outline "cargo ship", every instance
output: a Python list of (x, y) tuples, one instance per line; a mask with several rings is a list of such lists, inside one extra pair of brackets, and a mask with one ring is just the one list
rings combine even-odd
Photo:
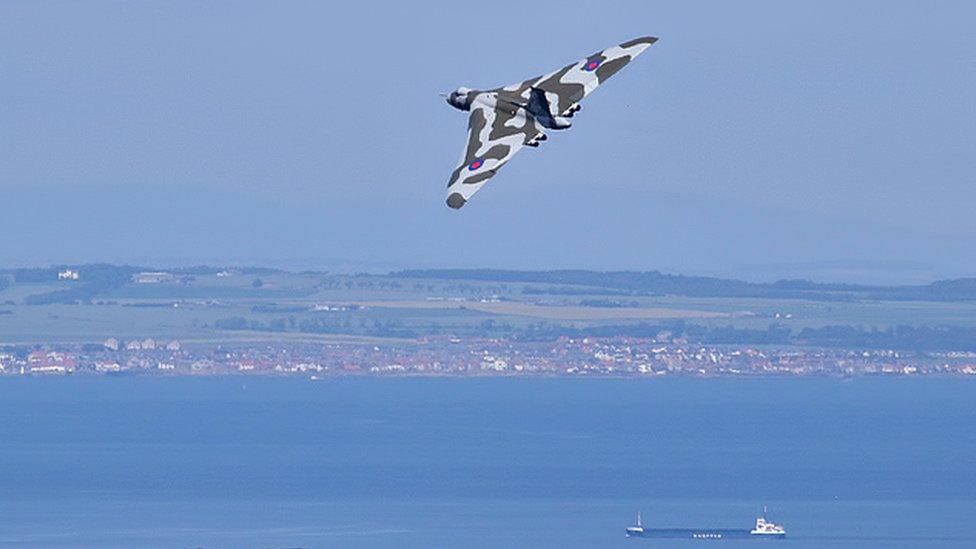
[(642, 523), (641, 513), (638, 512), (636, 525), (627, 527), (625, 531), (628, 537), (663, 538), (700, 539), (704, 540), (715, 539), (780, 539), (785, 538), (786, 532), (784, 527), (767, 520), (765, 507), (762, 516), (757, 518), (754, 529), (702, 528), (646, 528)]

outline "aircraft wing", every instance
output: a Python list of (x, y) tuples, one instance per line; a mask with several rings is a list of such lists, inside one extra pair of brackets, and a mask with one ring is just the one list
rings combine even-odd
[(472, 104), (468, 125), (468, 140), (458, 165), (449, 179), (447, 204), (452, 208), (459, 209), (506, 163), (528, 142), (543, 132), (543, 129), (533, 117), (520, 109), (512, 108), (503, 104), (496, 105), (496, 97), (494, 93), (484, 91)]
[(527, 99), (532, 88), (543, 90), (554, 109), (554, 114), (566, 115), (572, 107), (657, 41), (657, 37), (642, 37), (603, 50), (553, 72), (500, 90), (504, 93), (511, 93)]

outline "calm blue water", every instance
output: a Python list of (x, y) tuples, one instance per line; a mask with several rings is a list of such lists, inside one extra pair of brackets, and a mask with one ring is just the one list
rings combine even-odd
[(764, 503), (790, 533), (783, 547), (974, 547), (976, 537), (976, 381), (956, 379), (666, 379), (662, 380), (554, 379), (358, 379), (326, 380), (231, 378), (104, 378), (0, 379), (0, 546), (21, 547), (630, 547), (749, 547), (774, 541), (704, 542), (624, 539), (623, 530), (639, 508), (650, 525), (748, 527)]

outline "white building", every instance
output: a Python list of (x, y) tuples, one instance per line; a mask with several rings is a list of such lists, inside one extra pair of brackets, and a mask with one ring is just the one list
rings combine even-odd
[(173, 274), (165, 272), (140, 272), (132, 276), (132, 281), (138, 284), (147, 284), (171, 282), (175, 281), (176, 278)]
[(121, 371), (121, 366), (116, 362), (110, 362), (108, 361), (104, 362), (100, 361), (95, 363), (95, 367), (96, 371), (101, 372), (117, 372)]

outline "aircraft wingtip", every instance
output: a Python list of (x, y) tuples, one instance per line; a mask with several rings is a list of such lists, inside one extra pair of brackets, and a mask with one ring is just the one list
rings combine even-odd
[(645, 36), (643, 37), (637, 38), (624, 43), (620, 45), (623, 48), (629, 48), (634, 46), (643, 45), (646, 47), (653, 44), (658, 41), (658, 37), (650, 36)]
[(455, 192), (449, 195), (446, 202), (449, 207), (456, 210), (461, 208), (467, 202), (460, 193)]

